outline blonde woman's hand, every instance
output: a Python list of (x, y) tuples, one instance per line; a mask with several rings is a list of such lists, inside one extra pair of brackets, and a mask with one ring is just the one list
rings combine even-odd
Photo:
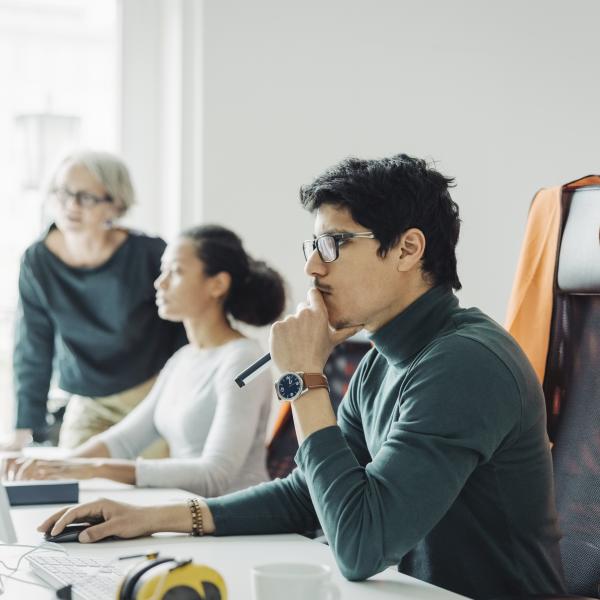
[(14, 477), (15, 466), (17, 461), (23, 458), (22, 453), (17, 451), (9, 452), (2, 451), (0, 461), (0, 478), (5, 479), (13, 479)]
[(21, 451), (23, 447), (31, 443), (33, 438), (31, 429), (16, 429), (8, 437), (4, 438), (0, 441), (0, 451), (4, 452), (7, 451)]

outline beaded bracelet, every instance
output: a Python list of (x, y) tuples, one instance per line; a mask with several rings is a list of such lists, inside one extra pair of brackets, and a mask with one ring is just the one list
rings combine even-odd
[(204, 534), (202, 513), (199, 500), (196, 498), (190, 498), (188, 502), (192, 518), (192, 527), (191, 536), (203, 536)]

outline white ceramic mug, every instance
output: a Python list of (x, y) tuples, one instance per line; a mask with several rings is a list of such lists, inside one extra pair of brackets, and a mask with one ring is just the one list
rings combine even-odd
[(331, 569), (325, 565), (305, 563), (274, 563), (255, 566), (252, 570), (253, 600), (340, 600), (341, 596), (339, 589), (331, 580)]

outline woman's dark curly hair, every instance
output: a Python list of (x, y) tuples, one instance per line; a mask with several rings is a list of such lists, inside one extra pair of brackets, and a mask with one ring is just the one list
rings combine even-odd
[(323, 204), (331, 204), (348, 209), (354, 221), (372, 231), (379, 242), (378, 254), (382, 257), (397, 243), (404, 232), (411, 228), (420, 228), (426, 239), (426, 246), (421, 269), (434, 285), (441, 285), (460, 290), (461, 284), (457, 273), (455, 248), (458, 241), (460, 228), (459, 208), (451, 198), (449, 190), (454, 184), (454, 179), (446, 177), (427, 165), (426, 161), (403, 154), (388, 158), (369, 160), (349, 158), (324, 172), (311, 183), (300, 189), (301, 204), (312, 213)]
[(181, 237), (193, 243), (198, 257), (204, 264), (204, 270), (207, 276), (213, 276), (220, 272), (228, 272), (231, 277), (231, 285), (224, 303), (224, 311), (238, 320), (256, 326), (266, 325), (276, 320), (282, 314), (285, 304), (285, 293), (284, 282), (280, 274), (262, 261), (256, 261), (247, 254), (239, 237), (232, 231), (219, 225), (203, 225), (188, 229), (182, 233)]

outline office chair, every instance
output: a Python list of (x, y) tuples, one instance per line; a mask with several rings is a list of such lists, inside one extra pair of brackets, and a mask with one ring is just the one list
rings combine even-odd
[[(562, 533), (561, 548), (567, 590), (571, 594), (582, 594), (587, 597), (600, 598), (600, 189), (598, 176), (589, 176), (561, 187), (557, 200), (559, 204), (558, 245), (554, 268), (550, 333), (543, 378), (543, 385), (548, 418), (548, 433), (552, 442), (557, 509)], [(523, 338), (526, 347), (533, 347), (529, 338)], [(579, 598), (583, 596), (562, 596), (561, 598)], [(536, 596), (539, 600), (556, 598)], [(538, 290), (533, 293), (542, 298)]]
[[(294, 457), (298, 448), (298, 444), (295, 431), (290, 406), (286, 403), (282, 403), (280, 410), (268, 448), (267, 457), (267, 469), (271, 478), (286, 477), (295, 467)], [(351, 341), (340, 343), (332, 352), (325, 367), (324, 371), (329, 380), (331, 400), (335, 413), (347, 389), (351, 377), (363, 356), (372, 347), (368, 341)]]
[(557, 508), (562, 532), (561, 549), (568, 592), (599, 598), (600, 594), (600, 186), (588, 186), (575, 190), (564, 190), (561, 201), (561, 226), (559, 232), (559, 250), (555, 276), (550, 342), (543, 385), (547, 407), (549, 436), (552, 441)]

